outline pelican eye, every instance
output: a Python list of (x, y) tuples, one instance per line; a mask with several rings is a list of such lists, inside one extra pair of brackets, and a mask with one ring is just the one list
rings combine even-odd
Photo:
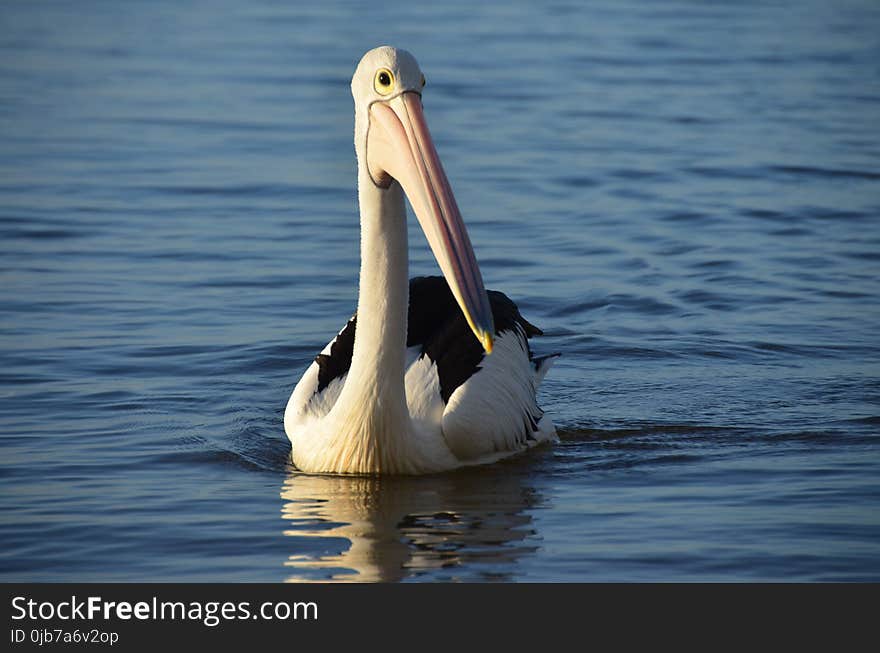
[(386, 95), (392, 91), (394, 84), (394, 75), (390, 70), (382, 68), (376, 74), (374, 82), (374, 88), (379, 94)]
[(421, 85), (423, 88), (426, 84), (426, 79), (424, 75), (425, 74), (421, 74), (421, 80), (420, 78), (421, 84)]

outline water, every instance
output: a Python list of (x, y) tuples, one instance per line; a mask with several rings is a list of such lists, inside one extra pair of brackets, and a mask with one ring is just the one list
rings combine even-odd
[[(353, 3), (5, 2), (0, 10), (0, 267), (2, 442), (0, 579), (37, 581), (110, 580), (553, 580), (880, 580), (880, 246), (880, 7), (864, 2), (701, 3), (446, 3), (430, 8), (379, 2), (366, 11)], [(281, 421), (285, 401), (302, 371), (355, 308), (358, 261), (350, 76), (362, 52), (383, 42), (411, 49), (426, 72), (425, 110), (490, 286), (504, 290), (547, 335), (534, 349), (564, 353), (542, 388), (541, 401), (560, 427), (562, 443), (491, 467), (411, 480), (308, 477), (291, 468)], [(420, 231), (411, 228), (412, 274), (436, 271)]]

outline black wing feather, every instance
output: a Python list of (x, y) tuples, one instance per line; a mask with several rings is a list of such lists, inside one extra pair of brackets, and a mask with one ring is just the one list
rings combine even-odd
[(319, 365), (317, 394), (321, 392), (335, 379), (343, 376), (348, 373), (351, 365), (356, 327), (356, 314), (348, 322), (331, 346), (329, 354), (318, 354), (314, 360)]
[[(457, 388), (464, 383), (478, 370), (485, 354), (481, 344), (471, 330), (444, 277), (431, 276), (414, 278), (410, 282), (409, 326), (407, 346), (422, 346), (422, 355), (427, 355), (437, 366), (442, 399), (446, 404)], [(501, 292), (489, 290), (488, 295), (494, 320), (496, 336), (505, 331), (515, 330), (518, 324), (528, 338), (542, 333), (539, 329), (522, 318), (516, 304)], [(527, 342), (523, 340), (525, 351), (531, 356)]]

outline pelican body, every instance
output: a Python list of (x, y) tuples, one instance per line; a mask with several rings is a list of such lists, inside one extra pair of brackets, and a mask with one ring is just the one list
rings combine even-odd
[[(522, 317), (515, 304), (502, 293), (486, 291), (464, 223), (429, 132), (422, 108), (423, 75), (414, 57), (404, 50), (383, 46), (365, 53), (350, 84), (355, 104), (355, 148), (358, 164), (358, 192), (361, 228), (361, 263), (357, 312), (312, 363), (294, 389), (284, 413), (285, 430), (292, 444), (292, 461), (301, 471), (321, 473), (384, 474), (424, 474), (490, 462), (557, 437), (552, 422), (537, 405), (536, 390), (556, 356), (533, 358), (527, 339), (541, 332)], [(444, 276), (408, 279), (407, 225), (404, 194), (409, 201)]]

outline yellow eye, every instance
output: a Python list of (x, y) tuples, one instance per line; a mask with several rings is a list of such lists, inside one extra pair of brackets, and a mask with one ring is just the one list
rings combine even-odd
[(382, 95), (386, 95), (392, 91), (394, 86), (394, 74), (389, 70), (384, 68), (377, 71), (374, 82), (374, 87), (377, 92)]

